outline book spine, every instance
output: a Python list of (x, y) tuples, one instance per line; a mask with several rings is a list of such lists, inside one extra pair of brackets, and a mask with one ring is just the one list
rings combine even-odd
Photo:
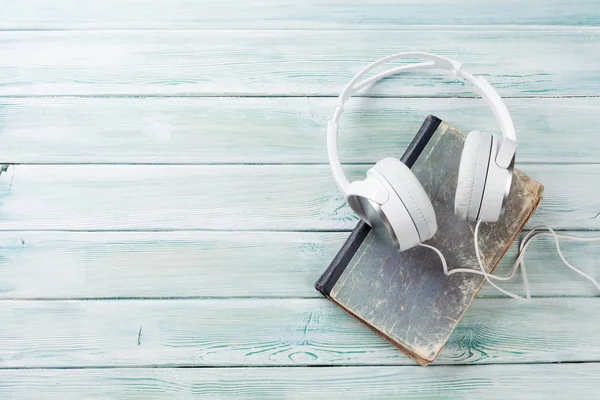
[(361, 220), (359, 222), (350, 235), (327, 269), (317, 281), (315, 284), (315, 288), (324, 295), (328, 297), (333, 287), (366, 237), (369, 232), (371, 227)]
[[(361, 220), (357, 225), (352, 232), (332, 262), (315, 284), (315, 289), (327, 297), (330, 297), (331, 290), (370, 231), (371, 227)], [(400, 159), (404, 164), (411, 168), (430, 140), (442, 121), (433, 115), (428, 115), (414, 138), (403, 155)]]

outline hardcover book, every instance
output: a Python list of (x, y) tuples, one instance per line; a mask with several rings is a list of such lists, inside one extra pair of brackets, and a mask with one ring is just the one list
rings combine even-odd
[[(401, 253), (395, 251), (378, 238), (368, 225), (360, 221), (328, 268), (315, 285), (320, 292), (423, 366), (436, 358), (485, 281), (481, 275), (463, 274), (445, 275), (438, 255), (431, 250), (419, 246)], [(459, 164), (465, 136), (435, 116), (428, 116), (401, 160), (412, 169), (431, 199), (437, 218), (438, 231), (427, 243), (439, 248), (446, 258), (449, 269), (460, 268), (479, 269), (474, 246), (474, 223), (459, 219), (454, 213), (454, 200)], [(479, 233), (479, 244), (486, 271), (491, 272), (518, 236), (541, 200), (543, 186), (523, 173), (515, 169), (505, 213), (496, 223), (482, 223)]]

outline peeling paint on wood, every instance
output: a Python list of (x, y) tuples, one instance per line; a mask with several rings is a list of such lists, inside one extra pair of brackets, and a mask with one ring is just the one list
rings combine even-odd
[[(9, 399), (152, 398), (224, 398), (273, 399), (281, 397), (475, 399), (595, 397), (600, 380), (595, 290), (559, 263), (550, 241), (543, 237), (528, 256), (533, 293), (543, 296), (581, 296), (586, 298), (537, 299), (524, 307), (503, 299), (477, 299), (438, 360), (451, 365), (426, 369), (397, 365), (411, 362), (323, 299), (300, 300), (293, 297), (317, 296), (311, 285), (348, 234), (314, 230), (351, 229), (355, 220), (344, 206), (326, 166), (109, 166), (113, 163), (166, 164), (325, 163), (324, 130), (333, 98), (298, 98), (294, 96), (336, 96), (348, 79), (367, 62), (396, 51), (421, 49), (459, 58), (472, 73), (484, 73), (503, 96), (529, 97), (507, 100), (519, 133), (519, 162), (547, 163), (523, 169), (548, 187), (538, 222), (576, 230), (600, 229), (597, 162), (598, 97), (562, 98), (598, 95), (599, 17), (596, 0), (569, 2), (565, 0), (482, 2), (474, 0), (373, 0), (368, 7), (353, 1), (237, 0), (142, 0), (134, 1), (22, 0), (3, 4), (0, 14), (0, 164), (21, 164), (0, 173), (0, 364), (26, 368), (0, 370), (0, 397)], [(465, 132), (476, 129), (498, 132), (491, 115), (478, 99), (416, 98), (354, 99), (344, 117), (341, 153), (343, 162), (366, 163), (400, 153), (427, 114), (433, 112)], [(473, 96), (450, 77), (414, 75), (384, 81), (366, 94), (389, 96)], [(598, 246), (564, 243), (568, 259), (592, 273), (597, 270)], [(455, 364), (499, 362), (510, 364), (464, 367)], [(349, 166), (352, 176), (361, 176), (367, 166)], [(26, 369), (42, 365), (59, 365), (67, 369)], [(238, 229), (230, 232), (200, 231), (196, 229)], [(519, 278), (506, 287), (518, 291)], [(59, 164), (98, 163), (97, 167)], [(272, 232), (294, 228), (303, 232)], [(303, 368), (320, 364), (338, 367)], [(484, 287), (482, 296), (495, 295)]]
[(427, 369), (408, 366), (403, 367), (305, 368), (229, 368), (211, 369), (175, 368), (165, 369), (151, 368), (60, 370), (5, 370), (0, 377), (0, 390), (14, 400), (38, 398), (42, 392), (46, 397), (64, 400), (87, 398), (136, 399), (150, 395), (156, 400), (184, 397), (188, 399), (242, 398), (251, 400), (320, 398), (335, 399), (360, 399), (387, 400), (391, 398), (404, 398), (430, 400), (477, 400), (482, 399), (499, 400), (507, 398), (518, 400), (561, 400), (572, 397), (574, 392), (582, 398), (595, 398), (600, 380), (600, 364), (596, 363), (579, 364), (513, 365), (492, 365), (476, 367), (439, 367)]
[[(259, 30), (126, 31), (112, 30), (100, 31), (2, 32), (0, 39), (0, 95), (32, 96), (71, 95), (102, 96), (110, 95), (249, 96), (337, 96), (345, 84), (363, 67), (375, 60), (394, 52), (420, 50), (460, 59), (468, 71), (476, 75), (484, 75), (502, 96), (581, 95), (597, 96), (600, 76), (600, 30), (574, 28), (556, 29), (515, 29), (479, 28), (471, 30), (445, 26), (441, 29), (403, 29), (379, 31), (362, 30), (356, 31), (281, 31)], [(472, 90), (448, 74), (429, 74), (425, 72), (387, 79), (369, 90), (369, 94), (392, 96), (475, 96)]]
[[(19, 165), (10, 193), (8, 174), (0, 175), (0, 230), (282, 230), (350, 230), (356, 225), (357, 218), (347, 205), (335, 184), (327, 165), (204, 165), (200, 166), (126, 165)], [(600, 218), (593, 219), (600, 209), (600, 185), (589, 185), (600, 175), (600, 165), (565, 165), (550, 164), (518, 166), (528, 175), (545, 184), (544, 199), (528, 226), (544, 223), (559, 229), (577, 229), (600, 230)], [(370, 165), (355, 165), (345, 167), (351, 178), (361, 178)]]
[[(2, 145), (2, 158), (5, 162), (24, 163), (149, 163), (195, 164), (268, 163), (327, 163), (327, 154), (324, 148), (326, 123), (332, 112), (334, 99), (326, 98), (67, 98), (18, 98), (2, 99), (0, 110)], [(341, 124), (340, 157), (344, 163), (369, 163), (402, 153), (423, 121), (423, 116), (432, 112), (464, 133), (474, 129), (499, 134), (499, 128), (484, 103), (478, 99), (432, 98), (424, 99), (370, 98), (352, 100), (347, 103)], [(518, 163), (596, 163), (599, 149), (596, 127), (600, 125), (600, 98), (507, 99), (507, 106), (515, 123), (519, 137)]]
[[(348, 236), (347, 232), (215, 232), (182, 231), (178, 232), (0, 232), (0, 299), (29, 299), (138, 298), (209, 297), (237, 298), (252, 297), (322, 297), (314, 288), (314, 282), (322, 273), (324, 268), (333, 258)], [(527, 257), (529, 278), (534, 296), (596, 296), (596, 288), (562, 264), (550, 238), (541, 237), (529, 246)], [(596, 267), (600, 254), (600, 247), (591, 243), (565, 242), (560, 243), (566, 258), (591, 275), (600, 278)], [(498, 266), (498, 273), (506, 274), (515, 258), (516, 244)], [(522, 293), (522, 279), (518, 276), (503, 285), (509, 290)], [(498, 297), (498, 291), (485, 285), (478, 297)], [(587, 237), (598, 235), (597, 232), (566, 232)]]
[(227, 0), (216, 2), (208, 0), (139, 0), (132, 3), (110, 0), (83, 3), (76, 0), (57, 0), (50, 2), (42, 0), (21, 0), (18, 7), (7, 7), (0, 15), (0, 29), (102, 29), (280, 29), (284, 30), (301, 29), (323, 30), (325, 35), (333, 29), (392, 29), (409, 25), (540, 25), (599, 25), (600, 17), (594, 0), (581, 0), (575, 3), (564, 0), (548, 0), (529, 2), (515, 0), (496, 2), (486, 2), (484, 6), (476, 0), (392, 0), (369, 1), (368, 7), (361, 7), (362, 3), (344, 0), (329, 0), (326, 4), (318, 0), (307, 0), (300, 2), (292, 0), (263, 0), (259, 2), (240, 0)]
[[(415, 365), (413, 361), (326, 299), (245, 299), (98, 300), (74, 301), (2, 301), (0, 339), (0, 368), (115, 367), (155, 366), (159, 368), (179, 366), (221, 367), (226, 366), (310, 366)], [(600, 298), (560, 298), (538, 299), (526, 304), (501, 298), (495, 299), (477, 299), (461, 321), (433, 366), (437, 364), (540, 363), (549, 362), (594, 362), (600, 359), (600, 337), (594, 324), (600, 317)], [(139, 347), (137, 343), (140, 327), (144, 327)]]

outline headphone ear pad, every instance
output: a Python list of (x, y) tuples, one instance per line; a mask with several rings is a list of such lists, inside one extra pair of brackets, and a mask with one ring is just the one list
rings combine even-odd
[[(403, 163), (399, 159), (393, 158), (387, 158), (380, 161), (375, 165), (375, 169), (385, 178), (401, 201), (411, 218), (417, 231), (420, 242), (428, 241), (437, 231), (437, 225), (435, 212), (432, 204), (427, 194), (417, 178), (411, 170)], [(406, 226), (396, 226), (392, 223), (394, 230), (402, 229), (406, 229)]]
[(467, 220), (475, 221), (479, 215), (485, 187), (487, 173), (491, 155), (492, 141), (493, 139), (491, 134), (483, 133), (476, 131), (472, 131), (466, 138), (460, 162), (454, 208), (456, 214), (459, 218)]

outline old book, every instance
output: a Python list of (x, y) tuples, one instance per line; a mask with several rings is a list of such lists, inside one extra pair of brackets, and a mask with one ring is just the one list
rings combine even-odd
[[(420, 247), (399, 253), (388, 247), (376, 236), (369, 226), (360, 221), (329, 267), (315, 285), (316, 289), (423, 366), (436, 358), (464, 313), (484, 283), (484, 277), (471, 274), (444, 275), (439, 257), (432, 250)], [(431, 199), (437, 216), (438, 231), (428, 243), (439, 248), (446, 257), (449, 269), (460, 267), (478, 269), (474, 246), (474, 223), (458, 219), (454, 214), (454, 201), (459, 163), (465, 136), (434, 116), (429, 115), (401, 160), (413, 170)], [(486, 271), (492, 271), (520, 233), (541, 200), (544, 186), (516, 169), (505, 213), (497, 223), (482, 224), (480, 230), (480, 246)]]

